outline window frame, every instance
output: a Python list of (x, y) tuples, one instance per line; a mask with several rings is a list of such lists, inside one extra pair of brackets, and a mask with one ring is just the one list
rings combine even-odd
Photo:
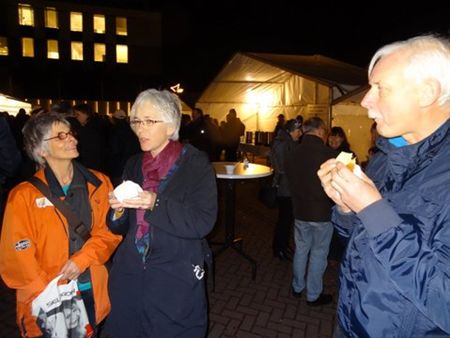
[[(59, 20), (57, 8), (48, 6), (44, 8), (44, 24), (46, 28), (57, 29), (59, 29)], [(49, 21), (53, 21), (49, 18), (49, 13), (54, 13), (54, 19), (55, 23), (54, 25), (50, 25), (51, 22)]]
[[(84, 61), (84, 50), (83, 41), (71, 41), (71, 52), (70, 57), (71, 55), (71, 61)], [(74, 58), (74, 50), (75, 44), (81, 46), (81, 58)]]
[[(70, 11), (70, 31), (73, 32), (83, 32), (83, 14), (82, 12)], [(75, 19), (79, 16), (80, 21), (81, 23), (81, 27), (79, 31), (78, 28), (76, 25)]]
[[(33, 27), (35, 26), (34, 14), (34, 10), (31, 4), (22, 3), (18, 3), (18, 22), (20, 26), (24, 26)], [(26, 11), (27, 8), (31, 18), (27, 18), (23, 15)], [(32, 23), (26, 23), (29, 19)]]

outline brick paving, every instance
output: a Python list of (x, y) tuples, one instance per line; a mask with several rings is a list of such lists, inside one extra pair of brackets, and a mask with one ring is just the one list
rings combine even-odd
[[(316, 307), (307, 306), (305, 298), (294, 298), (290, 293), (290, 286), (292, 275), (292, 267), (290, 262), (281, 261), (273, 257), (271, 248), (273, 227), (277, 214), (277, 209), (268, 209), (257, 201), (257, 192), (261, 180), (243, 180), (236, 185), (237, 198), (236, 203), (236, 234), (243, 236), (243, 250), (257, 261), (257, 275), (255, 280), (251, 280), (251, 265), (232, 249), (228, 249), (218, 256), (215, 263), (215, 291), (212, 290), (212, 278), (208, 278), (209, 314), (209, 327), (208, 338), (256, 338), (260, 337), (277, 338), (331, 338), (334, 324), (337, 292), (337, 269), (336, 264), (329, 265), (326, 272), (323, 291), (333, 294), (334, 300), (331, 305)], [(0, 338), (14, 338), (19, 337), (15, 322), (14, 294), (0, 282)], [(223, 240), (223, 214), (219, 212), (219, 219), (215, 229), (209, 238), (214, 241)], [(222, 184), (219, 180), (219, 188), (223, 190)]]

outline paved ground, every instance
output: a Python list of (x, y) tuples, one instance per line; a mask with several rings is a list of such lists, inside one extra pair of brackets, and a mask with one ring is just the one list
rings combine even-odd
[[(214, 293), (212, 289), (212, 278), (208, 279), (208, 291), (210, 306), (210, 325), (208, 338), (251, 338), (255, 337), (286, 338), (290, 337), (299, 338), (324, 338), (331, 337), (335, 318), (335, 307), (337, 288), (337, 272), (336, 263), (328, 267), (325, 277), (325, 291), (333, 294), (335, 299), (331, 305), (319, 307), (308, 306), (304, 297), (297, 299), (290, 295), (290, 285), (292, 274), (291, 264), (272, 257), (271, 245), (273, 226), (275, 222), (277, 210), (266, 208), (256, 200), (260, 180), (247, 180), (237, 184), (237, 196), (236, 233), (243, 236), (243, 249), (258, 262), (256, 280), (252, 281), (250, 264), (230, 248), (216, 258), (216, 284)], [(0, 338), (18, 338), (15, 322), (14, 295), (0, 281)], [(218, 240), (223, 239), (222, 213), (220, 213), (218, 223), (211, 239)]]

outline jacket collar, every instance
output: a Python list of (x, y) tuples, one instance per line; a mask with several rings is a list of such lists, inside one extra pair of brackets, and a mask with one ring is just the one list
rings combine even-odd
[[(84, 179), (87, 182), (92, 184), (96, 189), (102, 184), (101, 180), (97, 178), (94, 174), (82, 165), (73, 160), (74, 172), (73, 182), (75, 181), (79, 182)], [(41, 178), (45, 177), (45, 179), (53, 195), (59, 197), (63, 197), (64, 193), (55, 175), (50, 167), (46, 166), (41, 173), (37, 173), (37, 176)]]
[(391, 144), (388, 139), (381, 137), (377, 140), (377, 146), (387, 157), (387, 165), (390, 171), (393, 175), (394, 180), (398, 181), (402, 181), (412, 173), (416, 172), (420, 168), (428, 166), (433, 160), (437, 152), (450, 140), (449, 135), (450, 120), (447, 120), (444, 124), (439, 127), (435, 132), (423, 140), (415, 144), (403, 146), (398, 148)]
[(324, 141), (318, 136), (311, 134), (304, 134), (302, 138), (302, 139), (301, 143), (314, 144), (318, 144), (325, 145)]

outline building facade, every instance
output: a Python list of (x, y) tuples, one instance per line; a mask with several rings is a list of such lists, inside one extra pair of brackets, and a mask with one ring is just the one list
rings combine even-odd
[(160, 12), (144, 10), (116, 8), (82, 3), (51, 1), (25, 0), (21, 1), (3, 0), (0, 5), (0, 92), (24, 98), (45, 108), (57, 100), (70, 100), (74, 102), (90, 102), (94, 110), (107, 113), (116, 108), (129, 109), (129, 105), (140, 91), (159, 84), (162, 77), (162, 20)]

